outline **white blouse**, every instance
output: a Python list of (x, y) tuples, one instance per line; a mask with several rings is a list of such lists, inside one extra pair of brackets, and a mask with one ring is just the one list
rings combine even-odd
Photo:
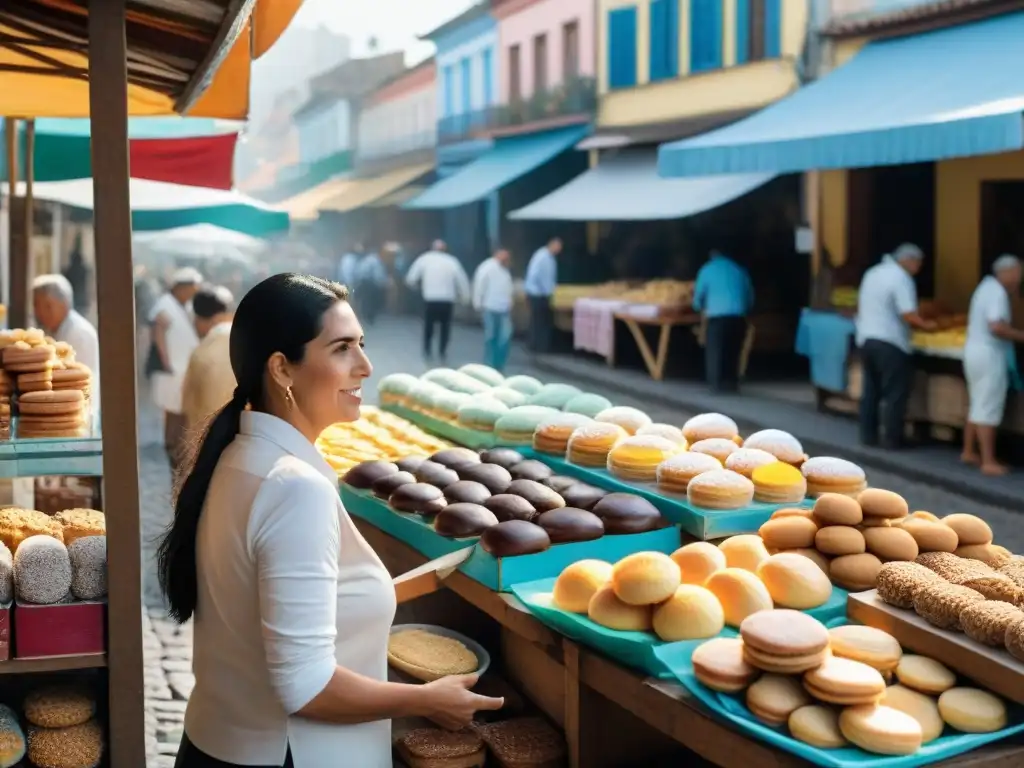
[(215, 471), (198, 528), (197, 556), (199, 588), (195, 620), (193, 665), (196, 683), (187, 706), (184, 729), (195, 746), (217, 760), (244, 765), (282, 765), (290, 745), (295, 765), (304, 768), (335, 768), (342, 763), (363, 768), (392, 768), (390, 720), (354, 725), (331, 725), (293, 716), (326, 687), (338, 665), (365, 676), (387, 680), (387, 639), (397, 606), (392, 580), (379, 558), (352, 523), (339, 498), (336, 474), (310, 442), (288, 423), (268, 414), (243, 412), (240, 433), (224, 453)]

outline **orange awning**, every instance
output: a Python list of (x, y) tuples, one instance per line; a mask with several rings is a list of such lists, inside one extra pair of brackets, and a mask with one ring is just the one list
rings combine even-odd
[[(47, 28), (34, 29), (18, 21), (17, 11), (0, 8), (0, 38), (12, 41), (33, 40), (32, 45), (0, 42), (0, 115), (12, 117), (89, 117), (88, 61), (84, 39), (77, 45), (46, 45), (47, 41), (57, 36), (65, 43), (70, 33), (62, 37)], [(252, 15), (228, 53), (219, 64), (211, 82), (187, 112), (192, 116), (244, 120), (248, 117), (251, 61), (266, 52), (280, 37), (301, 5), (301, 0), (259, 0)], [(187, 64), (200, 58), (205, 30), (170, 26), (166, 20), (144, 16), (140, 10), (130, 21), (181, 39), (180, 62), (134, 48), (129, 33), (129, 115), (134, 116), (175, 115), (175, 102), (198, 66)]]

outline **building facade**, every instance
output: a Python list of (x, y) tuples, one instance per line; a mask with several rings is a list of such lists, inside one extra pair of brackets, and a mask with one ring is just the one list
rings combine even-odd
[(595, 106), (595, 13), (593, 0), (492, 0), (492, 12), (497, 19), (501, 61), (500, 72), (500, 107), (492, 117), (492, 125), (499, 131), (528, 127), (551, 127), (590, 120)]
[(393, 159), (413, 154), (433, 154), (437, 141), (437, 102), (436, 61), (429, 59), (386, 83), (366, 98), (358, 119), (358, 135), (356, 161), (357, 169), (375, 166)]

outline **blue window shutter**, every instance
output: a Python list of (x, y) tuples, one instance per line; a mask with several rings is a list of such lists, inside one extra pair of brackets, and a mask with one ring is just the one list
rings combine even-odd
[(764, 27), (765, 39), (765, 58), (779, 58), (781, 54), (781, 37), (782, 17), (781, 0), (764, 0), (765, 8), (765, 23)]
[(678, 7), (679, 0), (652, 0), (650, 7), (650, 80), (655, 81), (672, 78), (678, 74), (678, 32), (679, 28)]
[(612, 9), (608, 15), (608, 67), (610, 88), (626, 88), (635, 86), (637, 78), (637, 13), (635, 7)]
[(745, 63), (749, 60), (750, 42), (750, 6), (751, 0), (736, 0), (736, 64), (741, 64)]
[(445, 116), (451, 116), (454, 111), (454, 65), (449, 65), (444, 68), (444, 108)]
[(486, 48), (483, 53), (483, 81), (484, 103), (484, 107), (490, 107), (493, 102), (493, 48)]
[(471, 60), (467, 57), (461, 60), (461, 78), (462, 100), (462, 113), (468, 113), (472, 111), (472, 73)]
[(722, 0), (691, 0), (691, 71), (696, 72), (720, 68), (722, 64)]

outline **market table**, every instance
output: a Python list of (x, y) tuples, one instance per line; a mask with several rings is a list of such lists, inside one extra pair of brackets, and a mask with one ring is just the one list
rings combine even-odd
[[(672, 745), (685, 747), (719, 768), (807, 768), (811, 764), (795, 756), (746, 737), (707, 714), (681, 685), (646, 678), (626, 669), (544, 626), (510, 595), (494, 592), (457, 571), (443, 581), (444, 593), (459, 598), (440, 609), (436, 603), (423, 607), (428, 611), (445, 611), (447, 619), (461, 610), (463, 622), (496, 623), (504, 675), (566, 733), (570, 768), (616, 768), (663, 756)], [(425, 564), (426, 558), (404, 543), (359, 518), (351, 518), (394, 576)], [(984, 748), (938, 764), (942, 768), (1020, 768), (1024, 763), (1024, 741), (1016, 740)], [(417, 603), (407, 603), (399, 609), (418, 610)], [(416, 621), (429, 621), (422, 614)]]
[[(698, 325), (701, 321), (701, 314), (693, 312), (669, 313), (650, 315), (641, 315), (628, 311), (614, 312), (614, 318), (624, 323), (634, 338), (649, 373), (654, 380), (659, 381), (663, 379), (672, 332), (675, 327)], [(657, 352), (653, 351), (643, 331), (647, 327), (658, 328)], [(614, 348), (608, 360), (609, 366), (615, 366)]]

